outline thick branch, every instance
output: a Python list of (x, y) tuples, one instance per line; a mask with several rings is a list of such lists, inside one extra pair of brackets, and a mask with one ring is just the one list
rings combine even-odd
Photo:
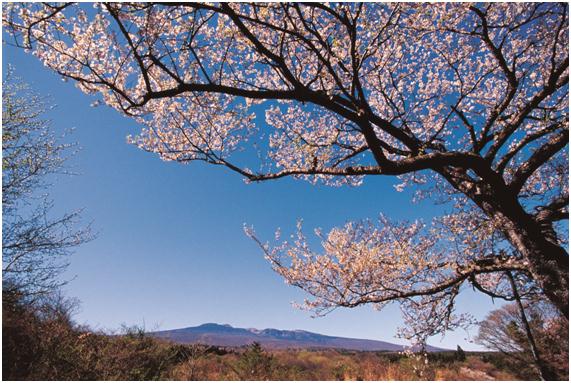
[(537, 212), (534, 217), (536, 221), (541, 222), (549, 222), (547, 223), (558, 221), (558, 220), (569, 219), (569, 195), (565, 195), (556, 198), (550, 203), (546, 206), (541, 207), (537, 208)]
[(481, 157), (473, 154), (454, 152), (447, 152), (443, 153), (433, 153), (404, 159), (397, 161), (393, 161), (385, 160), (384, 165), (380, 166), (352, 166), (344, 168), (306, 169), (285, 170), (277, 173), (260, 174), (244, 173), (252, 181), (261, 181), (280, 178), (293, 175), (315, 175), (348, 176), (371, 175), (399, 175), (422, 170), (438, 168), (450, 166), (468, 169), (472, 169), (478, 174), (487, 179), (493, 178), (498, 179), (497, 175), (492, 174), (493, 172)]
[(521, 165), (516, 171), (508, 187), (515, 192), (517, 195), (530, 176), (539, 168), (566, 146), (568, 145), (569, 139), (569, 133), (567, 129), (565, 129), (555, 136), (548, 142), (535, 151), (526, 162)]

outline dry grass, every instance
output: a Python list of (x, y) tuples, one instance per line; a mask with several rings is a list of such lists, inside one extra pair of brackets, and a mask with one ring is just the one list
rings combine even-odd
[[(515, 376), (509, 372), (497, 370), (492, 364), (483, 362), (479, 356), (471, 356), (464, 362), (455, 361), (451, 362), (429, 362), (424, 368), (422, 374), (415, 372), (414, 366), (417, 361), (395, 355), (369, 352), (344, 352), (332, 350), (313, 351), (303, 350), (281, 350), (265, 353), (271, 355), (272, 363), (265, 372), (267, 380), (363, 380), (367, 381), (416, 380), (516, 380)], [(168, 378), (175, 380), (238, 380), (242, 379), (255, 380), (260, 376), (242, 375), (238, 370), (238, 366), (242, 357), (244, 349), (221, 356), (203, 355), (194, 360), (188, 360), (176, 366)]]

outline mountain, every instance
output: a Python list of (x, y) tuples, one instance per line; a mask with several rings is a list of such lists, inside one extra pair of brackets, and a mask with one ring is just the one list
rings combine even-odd
[[(153, 332), (148, 335), (180, 343), (200, 343), (209, 345), (233, 347), (242, 346), (257, 342), (266, 348), (273, 349), (299, 348), (342, 349), (364, 351), (402, 351), (404, 346), (381, 341), (330, 336), (299, 330), (288, 330), (266, 329), (261, 330), (255, 329), (235, 328), (227, 324), (206, 323), (199, 326)], [(428, 346), (427, 351), (444, 351), (439, 348)]]

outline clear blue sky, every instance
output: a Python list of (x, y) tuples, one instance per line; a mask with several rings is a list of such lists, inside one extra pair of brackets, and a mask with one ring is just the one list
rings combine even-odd
[[(101, 330), (117, 330), (121, 324), (142, 325), (151, 330), (186, 327), (208, 322), (227, 323), (237, 327), (300, 329), (331, 335), (374, 339), (403, 343), (394, 337), (401, 320), (398, 306), (391, 306), (379, 312), (369, 307), (337, 310), (322, 318), (311, 318), (310, 313), (293, 308), (291, 302), (304, 300), (303, 292), (285, 284), (264, 259), (260, 249), (243, 232), (242, 223), (252, 224), (261, 238), (271, 240), (277, 226), (285, 233), (292, 231), (298, 218), (304, 218), (304, 228), (322, 227), (324, 231), (353, 219), (374, 218), (381, 212), (395, 219), (428, 219), (439, 210), (429, 203), (412, 204), (409, 193), (398, 193), (392, 188), (397, 179), (390, 177), (368, 178), (360, 188), (314, 186), (308, 183), (291, 179), (248, 185), (237, 175), (228, 170), (197, 163), (186, 165), (163, 161), (126, 143), (125, 137), (138, 131), (137, 123), (106, 107), (89, 107), (93, 100), (46, 68), (34, 57), (10, 46), (3, 45), (3, 70), (9, 62), (15, 66), (16, 72), (41, 95), (49, 96), (56, 108), (48, 114), (57, 133), (76, 128), (69, 140), (80, 143), (81, 151), (68, 162), (69, 169), (80, 174), (72, 177), (58, 177), (50, 192), (55, 202), (54, 214), (84, 207), (83, 218), (91, 222), (98, 235), (95, 240), (78, 248), (72, 257), (67, 277), (75, 277), (65, 289), (67, 295), (79, 298), (82, 307), (75, 320)], [(470, 312), (481, 320), (490, 309), (498, 308), (491, 300), (466, 288), (459, 301), (458, 310)], [(430, 343), (454, 349), (458, 343), (465, 349), (480, 349), (477, 345), (467, 343), (467, 332), (460, 331), (446, 336), (433, 338)]]

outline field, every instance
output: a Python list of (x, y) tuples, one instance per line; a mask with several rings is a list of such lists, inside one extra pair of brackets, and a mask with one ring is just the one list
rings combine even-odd
[(230, 351), (220, 356), (220, 350), (194, 358), (190, 358), (174, 367), (169, 377), (176, 380), (510, 380), (523, 379), (514, 374), (496, 367), (490, 362), (497, 356), (481, 353), (468, 354), (465, 360), (458, 360), (455, 352), (449, 352), (430, 354), (426, 365), (424, 358), (417, 359), (396, 353), (338, 351), (339, 350), (283, 350), (258, 354), (253, 350), (255, 345), (245, 349)]

